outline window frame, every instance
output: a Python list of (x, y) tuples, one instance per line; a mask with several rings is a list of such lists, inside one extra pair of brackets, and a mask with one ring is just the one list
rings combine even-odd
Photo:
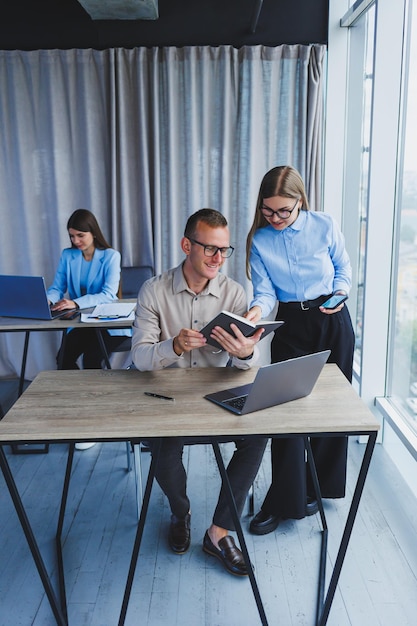
[[(399, 467), (409, 451), (415, 475), (415, 447), (410, 439), (405, 440), (406, 431), (398, 420), (405, 421), (391, 406), (388, 410), (387, 394), (389, 390), (390, 360), (390, 345), (393, 330), (392, 315), (395, 298), (397, 262), (396, 236), (398, 231), (396, 204), (398, 200), (399, 167), (398, 152), (401, 141), (402, 90), (404, 26), (407, 22), (408, 0), (375, 0), (375, 25), (373, 108), (371, 127), (368, 211), (365, 269), (365, 288), (363, 318), (363, 340), (360, 372), (356, 382), (360, 395), (383, 425), (381, 439)], [(324, 210), (333, 214), (341, 223), (351, 258), (358, 245), (357, 230), (352, 220), (358, 221), (357, 211), (351, 208), (355, 182), (344, 178), (346, 165), (353, 156), (349, 152), (349, 142), (344, 131), (349, 118), (347, 103), (350, 96), (349, 71), (349, 30), (356, 26), (342, 27), (343, 17), (354, 9), (361, 15), (359, 4), (367, 9), (373, 4), (367, 0), (357, 2), (347, 11), (345, 0), (333, 0), (329, 5), (329, 34), (327, 96), (326, 109), (327, 113), (324, 178)], [(352, 317), (356, 312), (354, 299), (348, 302)], [(415, 482), (412, 476), (404, 476), (410, 485)], [(339, 75), (344, 74), (344, 85)]]

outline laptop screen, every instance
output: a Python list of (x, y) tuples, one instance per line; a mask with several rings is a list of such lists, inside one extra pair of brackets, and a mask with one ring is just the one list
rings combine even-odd
[(37, 276), (22, 276), (0, 275), (0, 316), (39, 319), (52, 319), (45, 286), (44, 278)]

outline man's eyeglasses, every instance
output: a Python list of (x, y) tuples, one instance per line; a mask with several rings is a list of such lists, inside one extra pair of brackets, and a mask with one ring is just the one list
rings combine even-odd
[(292, 209), (282, 209), (274, 210), (262, 204), (260, 207), (260, 210), (265, 217), (271, 217), (274, 215), (278, 215), (278, 217), (285, 220), (289, 218), (295, 209), (300, 198), (297, 199)]
[(200, 245), (204, 248), (204, 252), (205, 256), (210, 257), (214, 257), (219, 251), (223, 259), (224, 258), (229, 258), (233, 254), (234, 248), (232, 246), (220, 248), (212, 245), (206, 245), (194, 239), (188, 237), (189, 240), (194, 244)]

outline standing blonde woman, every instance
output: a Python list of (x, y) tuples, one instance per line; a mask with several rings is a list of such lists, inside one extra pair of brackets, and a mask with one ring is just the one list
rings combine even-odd
[[(261, 183), (253, 223), (247, 239), (247, 272), (253, 283), (254, 296), (246, 316), (253, 321), (266, 317), (279, 302), (277, 318), (286, 322), (275, 334), (271, 344), (271, 363), (327, 349), (331, 350), (329, 361), (337, 364), (351, 382), (354, 344), (354, 333), (348, 309), (342, 304), (331, 311), (320, 306), (332, 294), (348, 294), (351, 286), (351, 268), (342, 233), (333, 218), (326, 213), (310, 211), (303, 181), (298, 171), (289, 165), (274, 168), (266, 173)], [(261, 508), (250, 524), (252, 534), (266, 534), (275, 530), (281, 519), (300, 519), (317, 511), (311, 477), (306, 465), (303, 439), (289, 438), (272, 440), (272, 482)], [(328, 498), (340, 498), (345, 496), (347, 446), (347, 437), (313, 438), (311, 442), (322, 495)]]

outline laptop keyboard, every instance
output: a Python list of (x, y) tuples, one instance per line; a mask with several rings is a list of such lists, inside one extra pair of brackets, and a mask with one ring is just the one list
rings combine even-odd
[(80, 310), (76, 309), (72, 309), (64, 310), (54, 311), (50, 309), (52, 319), (60, 319), (69, 320), (74, 319), (80, 314)]
[(245, 404), (247, 398), (247, 394), (245, 395), (233, 398), (229, 400), (224, 400), (223, 403), (232, 407), (238, 410), (242, 410)]

